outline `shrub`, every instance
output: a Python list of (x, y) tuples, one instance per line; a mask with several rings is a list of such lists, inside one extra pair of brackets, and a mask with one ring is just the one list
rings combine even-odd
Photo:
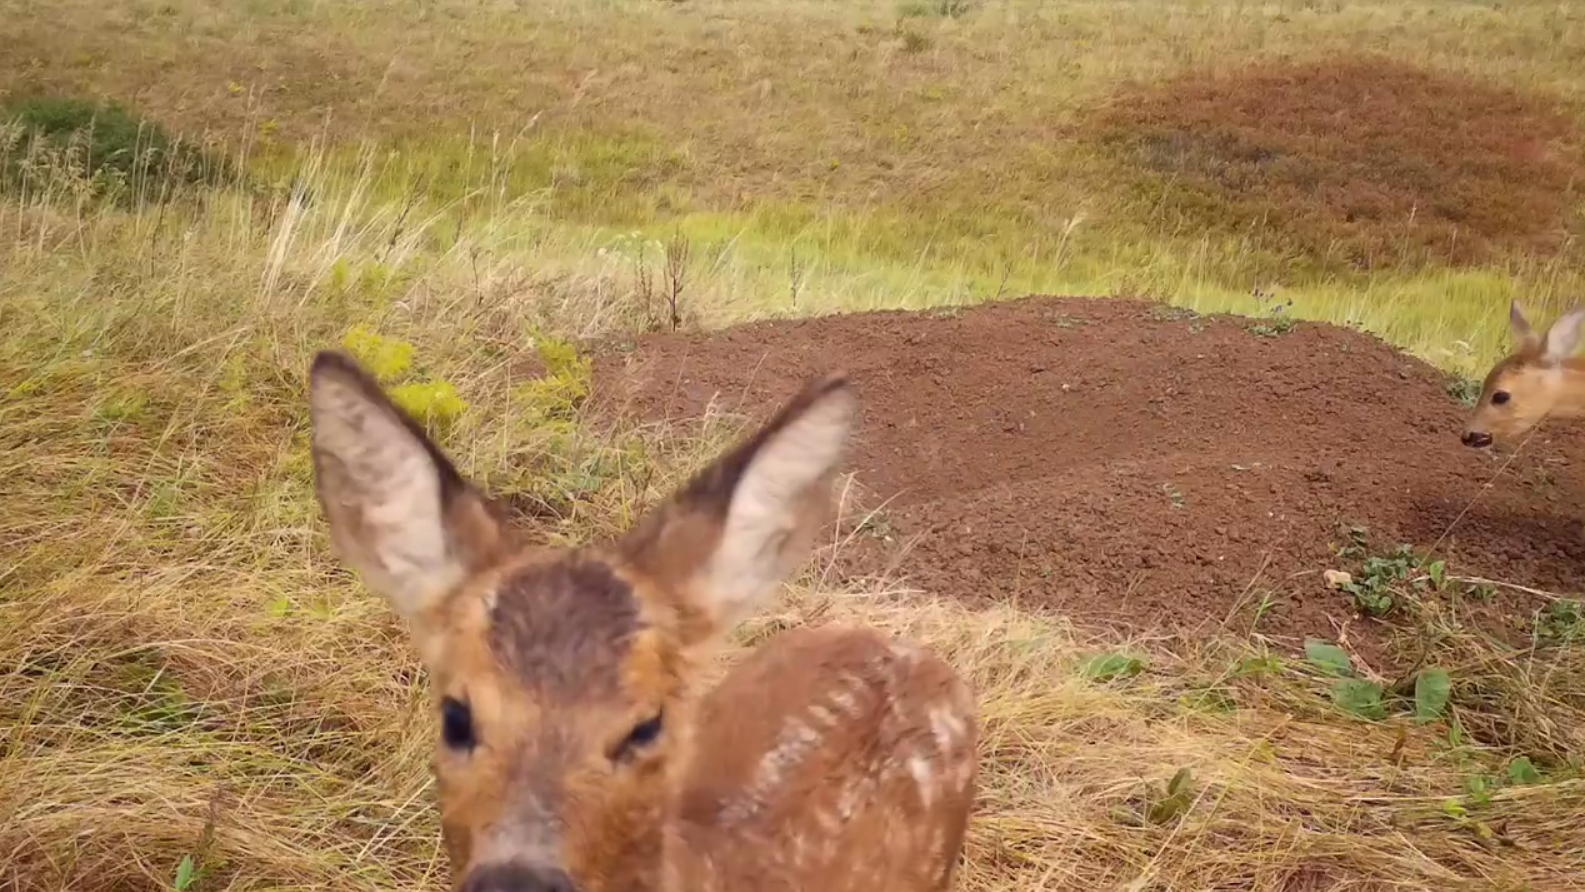
[(63, 187), (96, 198), (106, 197), (129, 203), (168, 200), (184, 187), (222, 182), (231, 179), (228, 167), (220, 158), (169, 133), (162, 125), (136, 115), (112, 101), (100, 104), (79, 98), (37, 97), (16, 102), (0, 113), (0, 187), (55, 192)]

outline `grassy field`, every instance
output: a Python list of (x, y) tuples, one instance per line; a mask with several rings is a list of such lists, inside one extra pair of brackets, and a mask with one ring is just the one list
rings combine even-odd
[[(433, 727), (415, 661), (395, 619), (330, 558), (307, 463), (303, 376), (314, 349), (345, 342), (404, 376), (403, 397), (485, 485), (552, 507), (536, 524), (555, 542), (612, 534), (729, 439), (734, 419), (596, 436), (577, 414), (587, 371), (566, 353), (578, 341), (670, 325), (714, 326), (755, 317), (972, 302), (1025, 293), (1143, 294), (1201, 310), (1288, 314), (1360, 325), (1452, 371), (1477, 374), (1504, 349), (1506, 300), (1548, 319), (1585, 285), (1578, 248), (1585, 9), (1540, 2), (901, 2), (558, 0), (537, 3), (113, 0), (0, 1), (0, 104), (112, 97), (224, 163), (201, 181), (176, 183), (155, 166), (104, 167), (81, 143), (36, 141), (18, 124), (0, 134), (0, 794), (0, 882), (17, 889), (439, 889), (445, 877), (426, 764)], [(925, 635), (975, 677), (987, 726), (985, 803), (973, 829), (961, 889), (1564, 889), (1585, 877), (1584, 660), (1572, 641), (1515, 654), (1427, 614), (1424, 637), (1452, 676), (1450, 704), (1431, 720), (1357, 718), (1338, 709), (1326, 661), (1278, 658), (1257, 641), (1111, 641), (1012, 609), (980, 613), (918, 599), (898, 580), (855, 591), (821, 591), (811, 571), (757, 627), (841, 615)], [(1137, 656), (1144, 672), (1097, 680), (1094, 653)]]

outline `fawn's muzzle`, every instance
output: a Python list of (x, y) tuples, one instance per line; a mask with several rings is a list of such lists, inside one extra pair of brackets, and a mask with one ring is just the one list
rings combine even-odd
[(1470, 447), (1479, 448), (1490, 446), (1494, 440), (1490, 433), (1468, 430), (1463, 433), (1461, 440), (1463, 444)]
[(458, 892), (578, 892), (578, 888), (571, 878), (561, 869), (513, 863), (481, 866), (468, 874)]

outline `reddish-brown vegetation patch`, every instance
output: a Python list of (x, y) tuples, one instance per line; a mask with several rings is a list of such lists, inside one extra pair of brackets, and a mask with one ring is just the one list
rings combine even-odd
[(1092, 117), (1094, 137), (1139, 173), (1141, 192), (1169, 224), (1248, 232), (1270, 247), (1326, 265), (1368, 268), (1429, 262), (1474, 263), (1512, 252), (1555, 253), (1580, 226), (1572, 211), (1585, 180), (1579, 128), (1563, 109), (1541, 98), (1481, 84), (1466, 77), (1426, 71), (1388, 61), (1367, 59), (1296, 65), (1266, 63), (1227, 75), (1201, 74), (1125, 91)]
[[(596, 364), (596, 401), (652, 419), (696, 416), (712, 401), (759, 416), (792, 393), (807, 376), (837, 367), (852, 371), (863, 403), (851, 466), (874, 496), (890, 500), (879, 522), (845, 551), (840, 570), (871, 574), (895, 558), (910, 581), (944, 597), (1013, 599), (1056, 608), (1085, 623), (1115, 623), (1131, 628), (1248, 630), (1259, 613), (1258, 630), (1281, 636), (1349, 637), (1380, 657), (1381, 626), (1356, 618), (1348, 597), (1325, 586), (1323, 570), (1350, 566), (1328, 548), (1346, 542), (1340, 525), (1365, 525), (1377, 554), (1403, 543), (1437, 549), (1452, 571), (1560, 591), (1577, 588), (1585, 573), (1585, 432), (1549, 425), (1486, 491), (1498, 464), (1458, 442), (1464, 410), (1448, 396), (1440, 373), (1362, 333), (1307, 323), (1280, 337), (1259, 337), (1237, 316), (1187, 318), (1155, 305), (1128, 301), (1036, 298), (965, 311), (955, 318), (893, 312), (749, 325), (717, 333), (648, 336), (633, 352), (603, 356)], [(1518, 627), (1541, 601), (1504, 589), (1487, 602), (1442, 606)], [(896, 545), (919, 538), (900, 558)]]

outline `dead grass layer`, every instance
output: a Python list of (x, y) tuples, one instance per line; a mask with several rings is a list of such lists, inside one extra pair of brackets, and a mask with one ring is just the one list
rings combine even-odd
[(1139, 172), (1138, 190), (1150, 196), (1167, 225), (1247, 231), (1279, 250), (1362, 269), (1430, 264), (1478, 264), (1511, 254), (1553, 254), (1577, 242), (1582, 222), (1576, 210), (1585, 181), (1585, 147), (1572, 109), (1552, 98), (1494, 86), (1460, 74), (1427, 70), (1384, 58), (1364, 57), (1303, 64), (1258, 63), (1233, 72), (1202, 72), (1119, 92), (1094, 117), (1094, 138)]
[[(137, 584), (80, 574), (5, 605), (0, 648), (7, 670), (0, 678), (0, 882), (14, 890), (168, 890), (179, 861), (191, 855), (203, 871), (193, 889), (441, 889), (446, 878), (427, 766), (434, 729), (407, 643), (378, 601), (329, 575), (225, 571), (172, 562), (140, 571)], [(1122, 683), (1087, 680), (1080, 659), (1120, 642), (1091, 640), (1056, 621), (1002, 609), (974, 613), (912, 594), (849, 592), (795, 596), (745, 629), (746, 642), (780, 627), (838, 621), (871, 624), (923, 639), (973, 678), (984, 724), (983, 785), (957, 888), (969, 892), (1077, 889), (1561, 889), (1573, 887), (1585, 865), (1585, 785), (1569, 778), (1531, 786), (1497, 786), (1484, 800), (1471, 795), (1472, 782), (1501, 776), (1505, 749), (1447, 742), (1446, 725), (1341, 720), (1325, 702), (1324, 682), (1291, 665), (1266, 677), (1232, 678), (1228, 668), (1255, 655), (1243, 648), (1131, 642), (1127, 649), (1149, 660), (1147, 673)], [(1180, 812), (1156, 823), (1141, 817), (1165, 800), (1165, 783), (1183, 768), (1192, 774)], [(271, 616), (259, 604), (260, 594), (280, 590), (320, 606)], [(1574, 712), (1554, 718), (1580, 727)]]

